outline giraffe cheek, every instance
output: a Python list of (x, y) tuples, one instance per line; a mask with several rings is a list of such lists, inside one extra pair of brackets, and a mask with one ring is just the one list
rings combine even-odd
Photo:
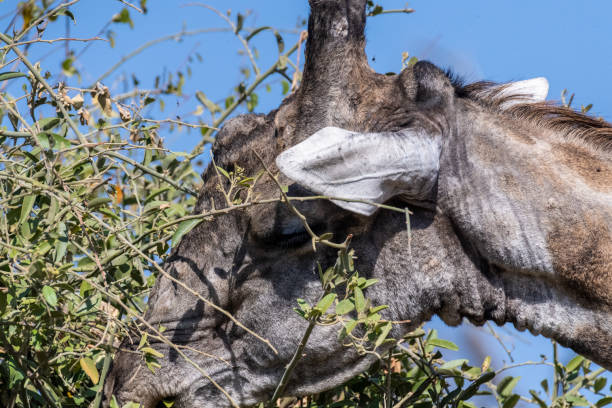
[(589, 300), (600, 300), (612, 306), (612, 234), (604, 216), (600, 214), (589, 214), (583, 219), (576, 219), (572, 222), (553, 226), (547, 237), (547, 244), (552, 257), (554, 272), (564, 280), (567, 288), (573, 288), (585, 298)]

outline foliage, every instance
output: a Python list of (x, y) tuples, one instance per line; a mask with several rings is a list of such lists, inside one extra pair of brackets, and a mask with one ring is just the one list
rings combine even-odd
[[(248, 13), (217, 13), (227, 24), (227, 31), (238, 39), (249, 64), (241, 68), (241, 80), (223, 101), (211, 101), (202, 90), (194, 93), (199, 103), (195, 123), (163, 118), (163, 109), (171, 98), (182, 95), (192, 67), (158, 76), (152, 89), (142, 90), (135, 75), (132, 81), (133, 88), (119, 95), (101, 82), (126, 61), (154, 44), (205, 33), (206, 29), (182, 32), (153, 40), (120, 60), (90, 86), (82, 86), (82, 54), (68, 52), (57, 70), (32, 63), (28, 57), (31, 44), (66, 40), (44, 38), (48, 26), (79, 21), (70, 7), (79, 0), (59, 4), (48, 0), (19, 2), (11, 26), (0, 38), (5, 45), (0, 50), (0, 350), (0, 405), (8, 407), (98, 406), (109, 363), (122, 338), (131, 331), (148, 331), (137, 348), (150, 371), (159, 368), (159, 353), (147, 345), (149, 337), (163, 338), (163, 327), (150, 328), (142, 318), (148, 292), (163, 269), (159, 266), (185, 233), (214, 214), (191, 215), (201, 181), (195, 168), (206, 145), (213, 141), (214, 132), (237, 110), (253, 111), (258, 105), (260, 90), (272, 76), (281, 75), (282, 95), (294, 90), (300, 79), (299, 63), (290, 59), (303, 42), (304, 36), (288, 50), (279, 31), (270, 27), (246, 27)], [(579, 406), (587, 404), (582, 392), (588, 389), (600, 397), (596, 407), (612, 403), (604, 393), (607, 381), (580, 356), (563, 366), (553, 361), (554, 384), (542, 381), (541, 390), (524, 397), (514, 393), (519, 378), (501, 377), (507, 366), (494, 372), (488, 359), (474, 366), (465, 359), (445, 361), (443, 351), (457, 348), (452, 342), (438, 338), (436, 331), (420, 329), (396, 340), (391, 337), (394, 323), (382, 320), (383, 305), (373, 305), (367, 298), (367, 287), (377, 283), (360, 276), (353, 265), (349, 239), (340, 245), (337, 263), (320, 274), (325, 291), (315, 306), (299, 300), (296, 311), (313, 325), (340, 322), (343, 328), (338, 339), (362, 353), (377, 353), (380, 361), (367, 372), (331, 391), (298, 399), (279, 399), (278, 404), (313, 407), (384, 406), (430, 406), (471, 407), (473, 396), (491, 394), (503, 408), (513, 407), (521, 399), (540, 406)], [(135, 27), (132, 14), (148, 10), (146, 0), (134, 5), (122, 0), (118, 12), (111, 16), (102, 33), (112, 48), (121, 40), (112, 28), (121, 25)], [(233, 189), (224, 192), (230, 206), (237, 210), (250, 201), (236, 202), (236, 191), (252, 188), (260, 174), (251, 178), (237, 170), (231, 174), (219, 168), (220, 177), (228, 178)], [(165, 148), (161, 133), (170, 134), (189, 130), (202, 139), (191, 152), (172, 152)], [(266, 70), (258, 67), (258, 52), (251, 41), (263, 32), (272, 33), (278, 57)], [(371, 17), (388, 12), (410, 13), (412, 9), (388, 10), (370, 1), (368, 12)], [(313, 237), (313, 244), (330, 244), (330, 236)], [(205, 111), (212, 118), (209, 125), (200, 118)], [(98, 41), (93, 39), (71, 39), (70, 43)]]

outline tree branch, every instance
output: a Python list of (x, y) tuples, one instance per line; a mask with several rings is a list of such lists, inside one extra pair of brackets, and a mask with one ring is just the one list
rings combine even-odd
[(164, 36), (148, 42), (139, 47), (127, 55), (123, 57), (109, 69), (94, 81), (92, 86), (89, 88), (94, 88), (96, 83), (102, 81), (114, 72), (118, 68), (127, 61), (150, 47), (165, 41), (173, 40), (177, 41), (186, 36), (191, 36), (203, 33), (224, 32), (230, 31), (230, 29), (224, 28), (208, 28), (206, 29), (201, 29), (190, 31), (183, 31), (170, 35)]

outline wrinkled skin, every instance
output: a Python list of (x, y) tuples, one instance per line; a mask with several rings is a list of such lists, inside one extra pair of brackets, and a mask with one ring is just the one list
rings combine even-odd
[[(358, 256), (357, 270), (381, 281), (366, 291), (375, 304), (389, 304), (384, 316), (388, 320), (411, 320), (391, 333), (398, 336), (437, 314), (449, 325), (458, 325), (464, 317), (477, 324), (512, 322), (518, 329), (548, 336), (612, 369), (610, 305), (585, 291), (576, 291), (567, 282), (519, 265), (506, 265), (508, 256), (493, 251), (504, 247), (503, 234), (490, 234), (483, 243), (481, 230), (500, 226), (486, 224), (476, 229), (458, 201), (462, 194), (485, 194), (476, 186), (458, 190), (456, 178), (463, 168), (466, 132), (506, 137), (508, 132), (520, 133), (520, 126), (486, 112), (484, 108), (457, 95), (447, 76), (433, 65), (422, 62), (396, 76), (377, 75), (368, 66), (364, 51), (365, 0), (311, 0), (307, 60), (302, 87), (269, 116), (247, 115), (230, 120), (220, 132), (213, 148), (217, 164), (229, 170), (236, 163), (253, 175), (263, 167), (252, 152), (256, 150), (274, 173), (274, 159), (282, 152), (327, 125), (363, 132), (398, 130), (416, 126), (444, 139), (438, 186), (427, 199), (409, 206), (414, 213), (410, 218), (412, 235), (409, 241), (403, 214), (380, 210), (370, 217), (352, 214), (325, 200), (296, 203), (316, 232), (333, 232), (336, 242), (353, 233), (352, 247)], [(300, 222), (282, 202), (236, 210), (199, 225), (182, 239), (164, 267), (170, 274), (226, 310), (275, 346), (279, 354), (165, 277), (159, 277), (150, 297), (146, 319), (152, 324), (166, 326), (165, 335), (176, 344), (190, 346), (183, 351), (242, 407), (270, 398), (307, 325), (293, 310), (298, 297), (314, 302), (322, 294), (315, 263), (331, 265), (336, 257), (335, 251), (321, 246), (315, 254)], [(131, 400), (153, 408), (164, 397), (176, 397), (175, 408), (231, 406), (229, 400), (212, 383), (173, 350), (160, 342), (152, 345), (165, 355), (155, 375), (144, 366), (140, 354), (118, 352), (105, 387), (106, 404), (113, 393), (120, 403)], [(337, 342), (338, 327), (316, 327), (285, 394), (294, 395), (313, 393), (335, 387), (368, 367), (373, 359), (358, 355)], [(219, 209), (225, 203), (216, 188), (218, 180), (213, 169), (209, 167), (195, 213), (210, 210), (212, 200)], [(267, 176), (256, 187), (262, 198), (279, 197), (277, 186)], [(290, 186), (289, 196), (313, 194), (281, 175), (280, 182)], [(124, 342), (123, 347), (134, 350), (139, 339)], [(601, 225), (610, 225), (610, 214), (597, 214), (605, 218)], [(487, 132), (487, 127), (493, 120), (495, 132)]]

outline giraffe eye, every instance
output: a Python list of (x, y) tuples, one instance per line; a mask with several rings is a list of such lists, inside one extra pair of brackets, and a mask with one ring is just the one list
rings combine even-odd
[[(310, 235), (301, 221), (297, 219), (289, 225), (275, 227), (274, 229), (264, 234), (255, 236), (255, 238), (258, 243), (267, 247), (276, 247), (285, 249), (290, 248), (297, 248), (311, 241), (311, 235)], [(325, 232), (325, 226), (322, 224), (314, 224), (309, 226), (316, 235)]]

